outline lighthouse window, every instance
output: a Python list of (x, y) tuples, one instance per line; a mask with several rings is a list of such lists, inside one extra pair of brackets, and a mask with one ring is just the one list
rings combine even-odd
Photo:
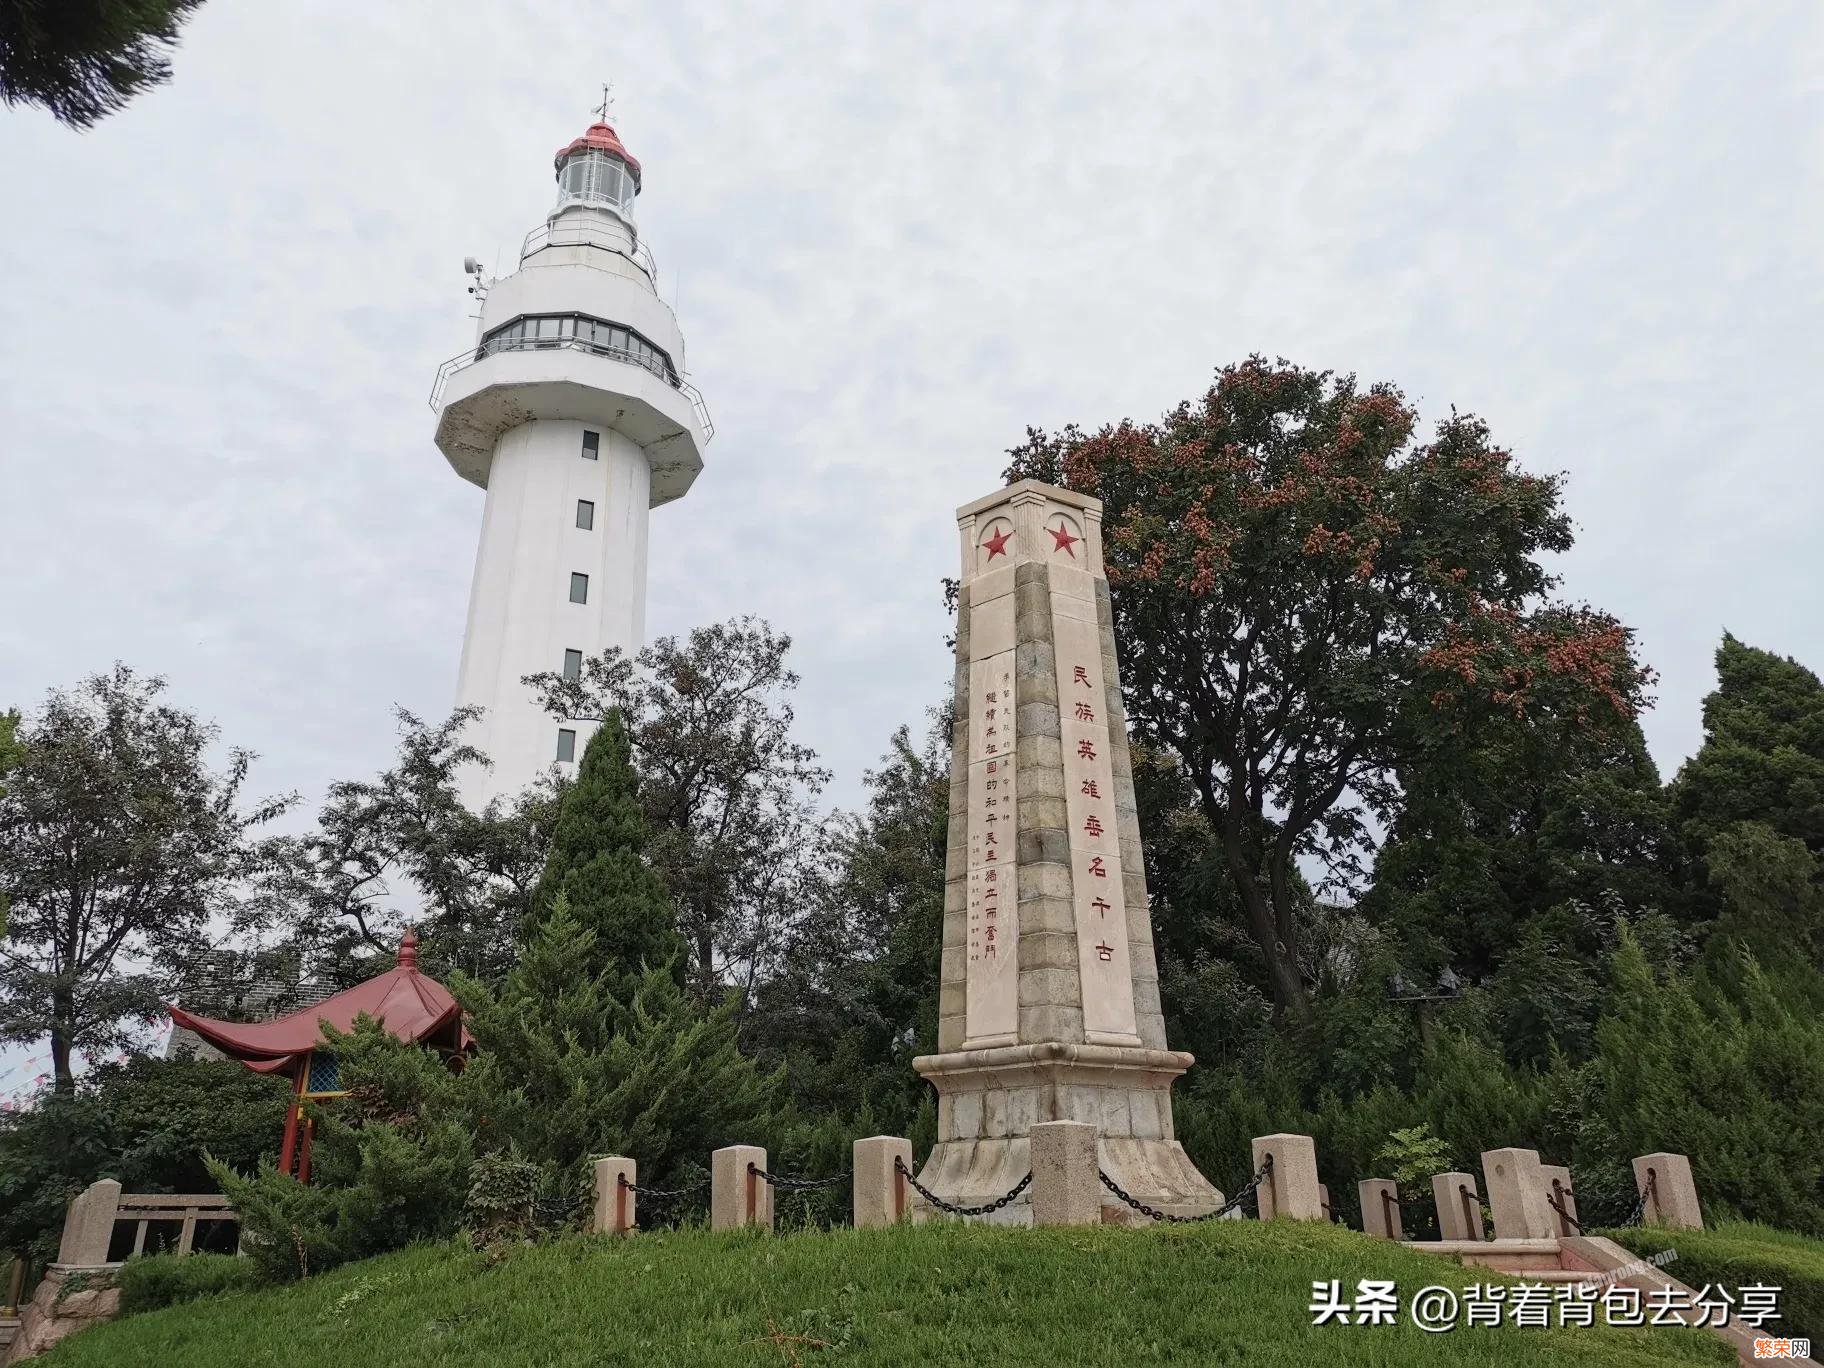
[(586, 500), (578, 500), (576, 512), (575, 526), (582, 530), (592, 530), (593, 526), (594, 502)]
[(572, 572), (570, 579), (569, 601), (573, 603), (582, 604), (587, 603), (588, 583), (588, 576), (582, 573)]
[[(478, 358), (495, 352), (572, 347), (640, 366), (677, 388), (681, 385), (669, 354), (633, 329), (617, 323), (579, 314), (518, 317), (485, 335), (478, 350)], [(591, 454), (586, 444), (584, 454)]]
[(580, 678), (582, 662), (582, 652), (577, 649), (566, 649), (564, 655), (562, 677), (567, 680), (576, 680)]
[(571, 729), (559, 729), (556, 758), (558, 762), (574, 762), (575, 756), (576, 732)]
[(587, 459), (599, 459), (599, 450), (600, 434), (597, 432), (585, 430), (582, 437), (582, 456)]

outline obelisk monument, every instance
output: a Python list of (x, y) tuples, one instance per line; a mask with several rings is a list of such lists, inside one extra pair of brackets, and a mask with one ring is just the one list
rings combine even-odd
[[(938, 1139), (919, 1180), (947, 1202), (975, 1206), (1001, 1196), (1029, 1170), (1028, 1129), (1036, 1122), (1071, 1119), (1097, 1126), (1100, 1168), (1135, 1198), (1172, 1214), (1198, 1214), (1222, 1202), (1175, 1140), (1169, 1089), (1193, 1058), (1166, 1046), (1101, 537), (1099, 500), (1024, 480), (958, 509), (962, 558), (938, 1053), (914, 1061), (939, 1094)], [(1127, 1220), (1132, 1212), (1105, 1192), (1104, 1220)], [(996, 1220), (1030, 1221), (1023, 1199), (998, 1212)]]

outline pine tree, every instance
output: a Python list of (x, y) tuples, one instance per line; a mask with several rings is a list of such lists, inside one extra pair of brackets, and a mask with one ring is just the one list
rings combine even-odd
[(0, 101), (42, 105), (66, 125), (83, 130), (118, 109), (143, 90), (167, 82), (171, 73), (170, 52), (175, 48), (180, 28), (203, 0), (86, 0), (82, 3), (32, 3), (28, 1), (0, 5)]
[(587, 1178), (582, 1162), (590, 1155), (621, 1154), (637, 1158), (644, 1181), (664, 1183), (706, 1165), (710, 1150), (731, 1143), (757, 1141), (769, 1131), (774, 1083), (737, 1048), (733, 1000), (709, 1011), (700, 1009), (663, 966), (625, 975), (597, 947), (596, 933), (573, 916), (567, 896), (560, 893), (499, 990), (462, 978), (452, 985), (465, 1007), (479, 1052), (461, 1077), (482, 1151), (510, 1148), (539, 1165), (546, 1194), (580, 1196)]
[(1612, 1156), (1578, 1150), (1579, 1171), (1600, 1169), (1604, 1160), (1618, 1167), (1631, 1156), (1662, 1150), (1688, 1154), (1705, 1205), (1797, 1230), (1824, 1232), (1824, 1159), (1816, 1140), (1824, 1130), (1824, 1032), (1814, 1008), (1783, 991), (1739, 949), (1728, 984), (1708, 965), (1687, 975), (1656, 976), (1632, 935), (1623, 929), (1614, 959), (1609, 1010), (1598, 1028), (1598, 1104), (1615, 1148)]
[(1724, 829), (1738, 822), (1761, 822), (1782, 835), (1803, 841), (1814, 855), (1824, 856), (1824, 685), (1815, 673), (1794, 660), (1746, 645), (1727, 634), (1715, 655), (1720, 685), (1704, 700), (1705, 742), (1683, 769), (1675, 784), (1676, 803), (1688, 836), (1701, 848)]
[(574, 922), (589, 933), (589, 958), (578, 970), (589, 980), (611, 973), (611, 992), (640, 979), (643, 969), (663, 969), (681, 984), (686, 950), (664, 884), (645, 859), (647, 833), (625, 728), (618, 712), (609, 712), (587, 746), (575, 783), (564, 797), (522, 945), (533, 945), (559, 899), (565, 899)]

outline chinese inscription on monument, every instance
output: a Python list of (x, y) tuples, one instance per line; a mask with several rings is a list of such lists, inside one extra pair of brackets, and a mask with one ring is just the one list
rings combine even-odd
[[(971, 1205), (1000, 1198), (1030, 1166), (1027, 1135), (1036, 1122), (1067, 1119), (1094, 1125), (1100, 1168), (1141, 1200), (1176, 1214), (1198, 1214), (1220, 1205), (1221, 1196), (1196, 1170), (1174, 1138), (1169, 1089), (1192, 1058), (1167, 1048), (1147, 904), (1141, 844), (1115, 653), (1112, 604), (1101, 558), (1100, 503), (1073, 491), (1024, 480), (958, 509), (961, 574), (938, 1052), (914, 1061), (938, 1093), (938, 1138), (919, 1179), (948, 1201)], [(996, 1205), (994, 1219), (1020, 1221), (1031, 1213), (1018, 1201)]]

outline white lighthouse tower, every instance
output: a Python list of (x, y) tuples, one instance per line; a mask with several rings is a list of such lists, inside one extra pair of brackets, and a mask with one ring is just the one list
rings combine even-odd
[(520, 682), (528, 673), (577, 670), (583, 660), (611, 646), (637, 651), (644, 639), (649, 508), (682, 497), (699, 473), (711, 428), (701, 397), (683, 378), (683, 339), (674, 315), (655, 289), (656, 268), (634, 222), (642, 169), (606, 120), (602, 119), (556, 154), (557, 204), (546, 221), (525, 239), (517, 271), (483, 288), (477, 343), (441, 367), (432, 396), (437, 445), (459, 475), (487, 490), (457, 687), (457, 705), (481, 705), (486, 712), (469, 737), (494, 763), (465, 775), (463, 798), (477, 810), (494, 796), (516, 792), (555, 764), (568, 771), (581, 756), (593, 724), (549, 717)]

